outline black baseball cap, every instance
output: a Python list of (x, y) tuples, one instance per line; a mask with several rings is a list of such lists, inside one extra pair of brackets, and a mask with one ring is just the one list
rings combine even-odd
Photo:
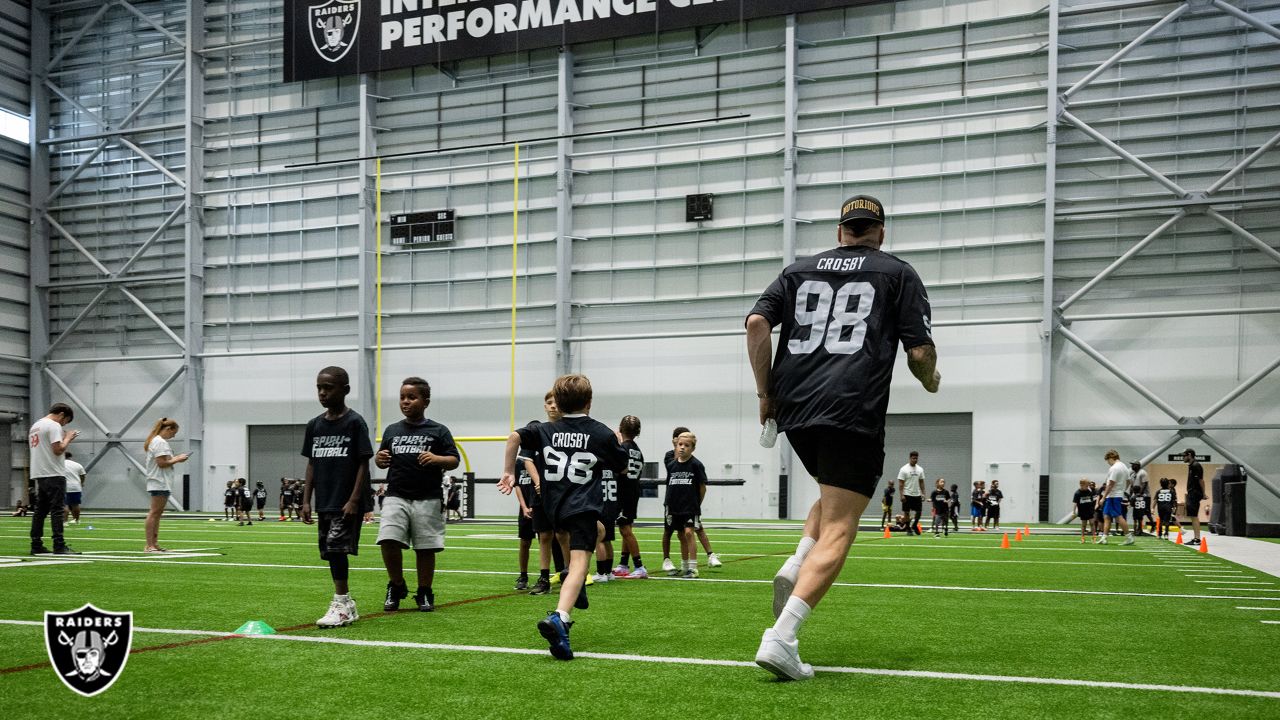
[(839, 224), (843, 225), (858, 220), (869, 220), (881, 223), (885, 223), (885, 215), (882, 203), (877, 199), (868, 195), (856, 195), (849, 198), (842, 204)]

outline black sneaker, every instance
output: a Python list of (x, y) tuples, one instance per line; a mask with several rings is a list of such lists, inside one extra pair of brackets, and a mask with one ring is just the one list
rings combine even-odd
[(52, 552), (48, 547), (43, 545), (41, 545), (32, 547), (30, 554), (33, 555), (51, 554)]
[(61, 547), (55, 548), (52, 554), (59, 555), (78, 555), (83, 554), (68, 546), (65, 545)]
[(420, 612), (432, 612), (434, 609), (434, 594), (430, 592), (425, 592), (420, 590), (413, 596)]
[(523, 575), (519, 576), (514, 586), (514, 590), (519, 591), (529, 590), (528, 577)]
[(529, 595), (543, 595), (549, 593), (550, 589), (549, 578), (540, 578), (529, 590)]
[(398, 585), (388, 582), (386, 590), (386, 594), (384, 602), (384, 612), (393, 612), (398, 610), (400, 601), (408, 596), (407, 586), (402, 584)]

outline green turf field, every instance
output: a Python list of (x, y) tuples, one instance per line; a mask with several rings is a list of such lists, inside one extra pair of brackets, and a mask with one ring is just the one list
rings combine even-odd
[[(315, 527), (269, 521), (245, 528), (221, 521), (166, 520), (160, 542), (188, 556), (142, 556), (142, 520), (87, 518), (67, 530), (74, 548), (105, 556), (93, 561), (25, 567), (27, 519), (0, 519), (0, 621), (0, 697), (10, 718), (57, 718), (91, 712), (93, 718), (360, 717), (536, 717), (580, 712), (610, 717), (899, 718), (908, 715), (950, 717), (1280, 717), (1280, 623), (1280, 580), (1208, 555), (1143, 537), (1135, 546), (1081, 546), (1075, 537), (1041, 531), (1003, 551), (998, 534), (882, 539), (877, 532), (862, 534), (839, 581), (800, 634), (802, 658), (820, 668), (813, 682), (781, 684), (751, 663), (762, 630), (772, 623), (769, 579), (799, 538), (799, 529), (708, 528), (725, 565), (694, 580), (616, 581), (590, 588), (591, 610), (574, 613), (574, 662), (554, 661), (534, 626), (555, 600), (512, 592), (516, 557), (513, 524), (451, 524), (435, 585), (438, 612), (380, 613), (385, 582), (372, 526), (365, 528), (363, 553), (353, 561), (352, 592), (364, 617), (351, 627), (319, 632), (313, 625), (332, 596), (327, 570), (316, 554)], [(135, 632), (129, 663), (114, 686), (95, 698), (81, 698), (63, 686), (47, 663), (42, 627), (12, 621), (39, 622), (45, 610), (70, 611), (87, 602), (111, 611), (133, 611), (135, 627), (229, 633), (248, 620), (263, 620), (282, 631), (272, 639)], [(659, 576), (658, 529), (639, 531), (645, 562)], [(1263, 691), (1264, 696), (1232, 695), (1230, 690)]]

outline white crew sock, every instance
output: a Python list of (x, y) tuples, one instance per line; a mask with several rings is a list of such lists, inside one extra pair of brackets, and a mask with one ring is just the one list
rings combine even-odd
[(808, 536), (804, 536), (799, 543), (794, 557), (797, 564), (802, 564), (808, 553), (816, 544), (817, 540)]
[(349, 594), (334, 594), (334, 601), (348, 603), (352, 600)]
[(557, 611), (562, 621), (566, 624), (570, 622), (570, 615), (568, 611), (557, 610)]
[(785, 641), (790, 642), (795, 640), (799, 630), (812, 611), (812, 607), (793, 594), (788, 600), (773, 628), (776, 634)]

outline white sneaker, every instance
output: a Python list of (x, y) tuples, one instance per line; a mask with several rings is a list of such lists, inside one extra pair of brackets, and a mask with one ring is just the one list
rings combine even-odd
[(710, 553), (708, 556), (708, 567), (713, 568), (720, 568), (723, 564), (716, 553)]
[(1122, 545), (1126, 546), (1135, 544), (1135, 540), (1133, 534), (1128, 534)]
[(349, 625), (358, 618), (354, 602), (344, 602), (337, 600), (332, 600), (327, 613), (315, 623), (318, 628), (331, 628)]
[(612, 575), (608, 574), (601, 574), (597, 573), (597, 574), (592, 575), (592, 580), (596, 583), (604, 583), (608, 582), (612, 579)]
[(1107, 537), (1108, 536), (1102, 535), (1096, 542), (1097, 544), (1106, 545), (1108, 544)]
[(794, 591), (795, 585), (798, 579), (800, 564), (795, 562), (794, 555), (787, 560), (774, 577), (772, 582), (773, 590), (773, 614), (775, 619), (780, 616), (788, 600)]
[(814, 675), (812, 667), (808, 664), (801, 662), (798, 653), (798, 641), (784, 642), (772, 628), (765, 630), (758, 650), (755, 657), (756, 664), (771, 672), (781, 680), (798, 680), (811, 679)]
[(671, 576), (677, 575), (677, 569), (670, 558), (664, 558), (662, 565), (662, 570)]
[(626, 576), (627, 579), (648, 579), (647, 569), (643, 567), (638, 567)]

